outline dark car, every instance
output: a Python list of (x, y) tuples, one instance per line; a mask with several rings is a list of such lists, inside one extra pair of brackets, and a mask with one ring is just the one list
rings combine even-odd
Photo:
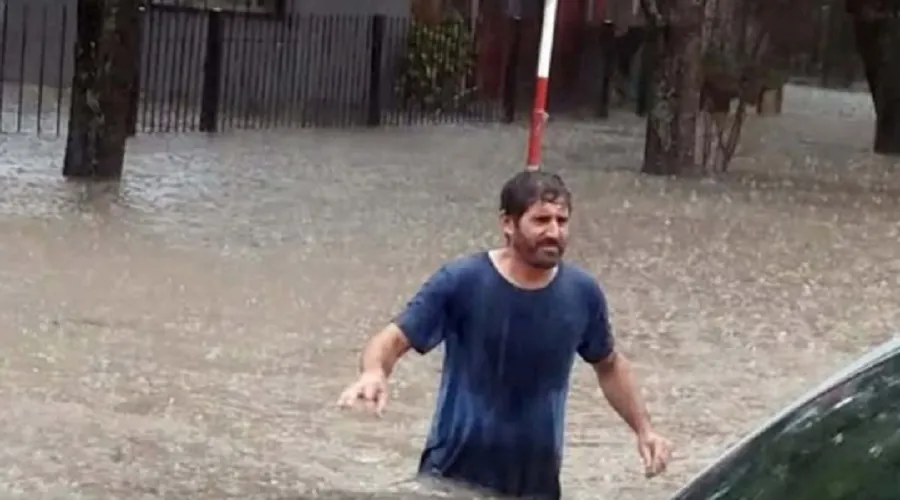
[(875, 349), (831, 378), (740, 442), (675, 494), (674, 500), (900, 500), (900, 339), (894, 339)]

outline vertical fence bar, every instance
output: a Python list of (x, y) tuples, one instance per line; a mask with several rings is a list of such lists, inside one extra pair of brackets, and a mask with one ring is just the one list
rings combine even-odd
[(222, 54), (222, 15), (219, 9), (209, 11), (207, 21), (207, 37), (202, 96), (202, 101), (200, 121), (200, 130), (204, 132), (217, 132), (219, 108)]
[(260, 96), (261, 97), (263, 61), (262, 53), (264, 49), (259, 42), (262, 31), (262, 26), (248, 15), (247, 18), (249, 25), (249, 35), (246, 40), (249, 56), (247, 62), (250, 66), (250, 70), (248, 80), (249, 87), (246, 92), (245, 96), (246, 100), (246, 128), (256, 128), (259, 120)]
[(198, 58), (198, 43), (200, 40), (198, 29), (200, 17), (192, 13), (188, 18), (187, 23), (187, 42), (188, 50), (186, 56), (187, 73), (186, 84), (185, 122), (184, 125), (186, 130), (193, 131), (197, 131), (197, 103), (195, 98), (197, 97), (197, 87), (200, 82), (200, 71), (197, 66)]
[(518, 98), (517, 92), (518, 88), (522, 35), (521, 18), (517, 17), (512, 17), (509, 24), (511, 35), (504, 81), (503, 103), (504, 113), (504, 121), (507, 123), (514, 123)]
[[(414, 100), (414, 106), (407, 105), (409, 104), (404, 102), (405, 106), (401, 109), (404, 111), (404, 119), (403, 124), (408, 126), (414, 124), (418, 121), (417, 118), (421, 117), (421, 103)], [(408, 36), (409, 31), (412, 29), (412, 25), (411, 21), (403, 19), (406, 29), (403, 36)]]
[[(168, 132), (172, 131), (173, 125), (178, 126), (173, 121), (173, 114), (175, 97), (174, 86), (176, 63), (178, 55), (175, 41), (178, 34), (178, 23), (184, 11), (177, 9), (165, 12), (162, 23), (165, 27), (165, 36), (162, 41), (163, 45), (162, 90), (162, 100), (160, 108), (161, 115), (160, 120), (165, 120), (164, 130)], [(178, 0), (175, 6), (180, 6), (182, 1)]]
[(376, 14), (371, 18), (370, 35), (369, 80), (369, 85), (368, 92), (369, 102), (367, 118), (367, 126), (374, 127), (381, 125), (382, 103), (382, 78), (383, 42), (385, 30), (385, 16), (381, 14)]
[[(65, 69), (66, 54), (69, 47), (67, 43), (68, 27), (68, 15), (67, 5), (63, 3), (61, 11), (61, 33), (59, 50), (58, 65), (57, 99), (56, 106), (56, 135), (61, 136), (61, 127), (63, 104), (63, 92), (66, 85), (64, 83), (65, 77), (64, 73)], [(2, 59), (0, 59), (0, 75), (2, 75), (3, 69)], [(0, 52), (5, 52), (5, 43), (3, 48), (0, 48)], [(2, 109), (2, 97), (0, 97), (0, 109)], [(5, 25), (4, 27), (4, 42), (5, 40)]]
[[(234, 41), (238, 22), (236, 12), (229, 16), (225, 31), (226, 36), (223, 37), (223, 56), (225, 63), (223, 70), (223, 81), (221, 82), (222, 94), (222, 109), (220, 113), (221, 127), (224, 129), (231, 128), (233, 123), (234, 93), (233, 89), (235, 80), (234, 75), (233, 68), (235, 56), (234, 47)], [(196, 46), (191, 41), (191, 47)], [(190, 87), (193, 88), (193, 82)], [(191, 64), (193, 68), (193, 60)]]
[(269, 122), (269, 127), (279, 127), (281, 122), (281, 117), (284, 104), (283, 93), (285, 85), (284, 78), (284, 69), (285, 53), (287, 50), (287, 45), (285, 41), (285, 35), (286, 21), (283, 19), (274, 18), (272, 22), (275, 23), (274, 36), (277, 49), (274, 59), (274, 68), (271, 88), (270, 101), (270, 108), (271, 112)]
[(331, 83), (331, 77), (332, 77), (330, 56), (331, 36), (331, 15), (323, 15), (321, 19), (320, 50), (320, 61), (318, 73), (318, 84), (315, 88), (316, 92), (314, 125), (319, 126), (328, 120), (329, 107), (333, 90)]
[(834, 60), (833, 56), (835, 32), (835, 19), (840, 17), (833, 7), (829, 4), (828, 9), (827, 23), (824, 26), (823, 35), (821, 43), (821, 71), (820, 75), (822, 87), (828, 87), (830, 83)]
[(314, 111), (315, 104), (314, 97), (318, 85), (320, 52), (319, 47), (319, 43), (321, 39), (320, 28), (320, 16), (310, 14), (308, 36), (309, 44), (306, 50), (308, 52), (304, 75), (304, 85), (303, 108), (301, 118), (302, 127), (306, 127), (310, 125)]
[(171, 31), (171, 24), (167, 16), (168, 11), (161, 7), (155, 11), (155, 22), (158, 26), (155, 48), (156, 62), (154, 72), (153, 107), (151, 111), (154, 116), (154, 131), (163, 131), (165, 126), (164, 118), (166, 107), (166, 89), (165, 87), (167, 78), (168, 56), (167, 52), (168, 44), (168, 37)]
[(298, 83), (297, 74), (301, 52), (301, 48), (298, 33), (298, 26), (300, 19), (293, 13), (288, 13), (289, 30), (288, 43), (290, 50), (288, 58), (288, 70), (289, 74), (288, 79), (287, 99), (288, 99), (285, 119), (287, 126), (292, 127), (295, 125), (295, 116), (297, 105), (297, 89)]
[(286, 105), (285, 98), (285, 93), (287, 85), (285, 66), (287, 59), (286, 55), (289, 49), (287, 41), (287, 30), (289, 23), (288, 19), (283, 18), (277, 18), (274, 22), (278, 23), (277, 40), (278, 51), (277, 64), (277, 71), (275, 81), (275, 96), (274, 113), (272, 119), (272, 125), (276, 127), (281, 127), (283, 123), (283, 119)]
[(280, 104), (278, 108), (278, 125), (282, 127), (289, 126), (289, 113), (292, 102), (290, 98), (291, 94), (293, 59), (295, 48), (291, 43), (291, 39), (293, 27), (293, 20), (287, 13), (283, 13), (279, 19), (282, 24), (283, 29), (282, 34), (282, 51), (281, 70), (279, 80), (279, 94)]
[(343, 36), (345, 39), (353, 41), (347, 47), (346, 51), (345, 81), (344, 101), (345, 117), (345, 126), (351, 127), (356, 125), (356, 101), (355, 97), (357, 90), (356, 78), (358, 71), (358, 46), (356, 37), (358, 33), (356, 23), (358, 16), (350, 17), (345, 15), (343, 25), (344, 25)]
[(245, 126), (248, 128), (255, 128), (254, 113), (258, 121), (258, 112), (262, 73), (261, 51), (259, 42), (259, 38), (261, 30), (259, 24), (255, 22), (251, 23), (249, 15), (245, 14), (249, 24), (249, 35), (245, 41), (248, 45), (248, 50), (249, 56), (246, 62), (250, 65), (251, 71), (248, 78), (249, 84), (249, 88), (245, 92), (246, 105), (245, 110)]
[(147, 8), (142, 4), (138, 9), (139, 13), (139, 20), (137, 24), (138, 33), (137, 36), (137, 49), (135, 54), (138, 59), (136, 68), (130, 91), (128, 112), (126, 124), (127, 128), (127, 134), (132, 137), (136, 135), (139, 110), (141, 73), (143, 72), (143, 48), (144, 44), (143, 35), (144, 14)]
[(300, 85), (300, 94), (299, 127), (306, 127), (311, 93), (311, 81), (310, 76), (314, 53), (314, 39), (315, 41), (314, 22), (315, 18), (309, 15), (304, 15), (304, 29), (298, 32), (302, 34), (304, 40), (303, 49), (303, 56), (301, 66), (301, 73), (302, 77)]
[(368, 22), (368, 18), (363, 16), (356, 16), (354, 20), (353, 33), (356, 38), (355, 41), (354, 81), (353, 85), (354, 91), (353, 97), (354, 101), (354, 126), (364, 126), (366, 122), (366, 76), (368, 72), (368, 35), (367, 30)]
[(641, 59), (636, 107), (636, 114), (643, 117), (646, 116), (651, 105), (651, 95), (658, 64), (657, 64), (660, 52), (660, 28), (652, 25), (648, 25), (645, 30), (645, 38), (641, 52)]
[(272, 96), (271, 87), (276, 69), (277, 51), (277, 39), (269, 24), (264, 18), (260, 18), (258, 22), (261, 26), (259, 39), (259, 43), (261, 55), (260, 88), (260, 103), (257, 126), (263, 129), (268, 127), (271, 116), (272, 102)]
[(219, 103), (217, 117), (217, 131), (221, 131), (229, 127), (229, 117), (232, 113), (228, 103), (230, 98), (229, 85), (233, 79), (235, 61), (228, 56), (228, 51), (233, 40), (237, 16), (237, 12), (231, 11), (226, 13), (223, 12), (221, 26), (220, 73), (216, 84), (219, 94)]
[(157, 126), (156, 121), (159, 97), (161, 57), (162, 51), (160, 47), (163, 32), (160, 28), (163, 23), (161, 21), (161, 10), (158, 8), (153, 8), (151, 3), (150, 9), (149, 24), (154, 36), (149, 39), (152, 49), (148, 55), (148, 60), (152, 53), (153, 58), (152, 70), (148, 71), (147, 86), (148, 91), (152, 86), (152, 97), (149, 92), (145, 96), (145, 112), (149, 112), (149, 131), (157, 131)]
[(2, 39), (0, 39), (0, 132), (3, 132), (3, 127), (2, 110), (4, 109), (4, 105), (6, 68), (5, 64), (6, 62), (7, 42), (8, 32), (8, 13), (9, 7), (8, 2), (3, 2), (2, 15), (3, 15), (2, 26)]
[(333, 82), (333, 74), (331, 60), (331, 50), (332, 43), (331, 38), (333, 34), (331, 15), (324, 15), (322, 19), (321, 52), (321, 56), (319, 74), (318, 98), (316, 104), (316, 125), (320, 126), (327, 122), (330, 118), (332, 102), (332, 98), (334, 89)]
[[(229, 126), (240, 128), (245, 127), (247, 122), (248, 104), (252, 94), (250, 85), (253, 59), (249, 43), (250, 26), (248, 14), (244, 13), (236, 14), (234, 33), (231, 39), (233, 56), (229, 70), (229, 75), (226, 79), (230, 84), (233, 95), (231, 100)], [(236, 26), (239, 18), (240, 27)]]
[(240, 104), (239, 127), (247, 128), (250, 124), (250, 110), (251, 100), (254, 96), (253, 83), (253, 75), (255, 68), (256, 61), (255, 52), (255, 46), (251, 44), (253, 33), (253, 26), (250, 22), (250, 18), (245, 11), (242, 16), (244, 26), (240, 42), (240, 79), (241, 85), (240, 92), (236, 95), (240, 100)]
[(331, 76), (331, 81), (329, 87), (331, 90), (329, 109), (331, 110), (328, 124), (332, 126), (341, 126), (344, 111), (344, 106), (342, 98), (342, 93), (344, 89), (343, 72), (346, 61), (343, 50), (346, 46), (342, 42), (346, 41), (342, 36), (342, 16), (333, 14), (329, 39), (329, 55), (328, 59), (330, 63), (329, 73)]
[(345, 31), (346, 16), (338, 15), (336, 19), (333, 39), (338, 40), (333, 46), (333, 50), (338, 51), (337, 58), (339, 62), (336, 69), (335, 80), (335, 105), (336, 109), (335, 124), (341, 127), (346, 126), (348, 111), (347, 101), (346, 96), (349, 85), (347, 79), (348, 76), (347, 71), (351, 61), (348, 56), (350, 53), (350, 44), (340, 43), (349, 39)]
[(252, 74), (255, 62), (253, 50), (253, 45), (251, 45), (252, 35), (252, 26), (248, 15), (245, 12), (242, 16), (243, 27), (239, 43), (240, 55), (239, 59), (240, 63), (239, 69), (240, 73), (240, 89), (236, 96), (239, 100), (239, 114), (237, 117), (239, 127), (247, 127), (249, 124), (250, 110), (250, 100), (253, 96), (252, 83)]
[(45, 75), (46, 55), (47, 35), (48, 13), (48, 7), (46, 3), (42, 4), (41, 15), (41, 27), (40, 34), (41, 40), (40, 47), (38, 83), (37, 110), (37, 120), (36, 127), (38, 136), (42, 134), (43, 106), (43, 94)]
[[(615, 28), (613, 23), (609, 20), (605, 20), (602, 25), (599, 39), (601, 55), (601, 80), (599, 83), (599, 93), (595, 115), (599, 118), (609, 118), (609, 108), (612, 76), (615, 69), (617, 53), (614, 46), (615, 42)], [(634, 66), (634, 62), (630, 65)]]
[[(396, 90), (396, 88), (389, 88), (386, 94), (389, 99), (389, 103), (387, 109), (390, 124), (396, 126), (401, 125), (402, 112), (406, 103)], [(387, 35), (383, 39), (393, 40), (401, 36), (406, 37), (411, 27), (411, 22), (402, 18), (390, 18), (390, 22), (387, 25)], [(391, 52), (387, 56), (386, 60), (390, 61), (396, 57), (396, 47), (390, 47)], [(403, 46), (402, 51), (407, 50), (406, 44)], [(382, 94), (382, 99), (386, 95)]]
[[(186, 98), (186, 90), (189, 88), (185, 85), (185, 81), (189, 74), (186, 70), (187, 52), (187, 35), (190, 19), (194, 13), (188, 11), (179, 11), (176, 27), (177, 38), (173, 44), (178, 48), (177, 59), (177, 74), (174, 83), (176, 87), (172, 93), (175, 103), (174, 111), (175, 119), (175, 131), (186, 131), (186, 121), (187, 106), (183, 102)], [(176, 66), (176, 61), (172, 60), (172, 67)]]
[(253, 107), (258, 94), (258, 90), (257, 79), (259, 71), (259, 58), (257, 52), (256, 36), (258, 25), (252, 22), (250, 17), (247, 13), (243, 13), (247, 24), (247, 28), (243, 42), (245, 45), (244, 52), (244, 56), (241, 69), (246, 76), (245, 79), (246, 84), (242, 93), (242, 97), (244, 106), (243, 111), (244, 119), (243, 127), (248, 128), (252, 128)]
[(235, 127), (235, 121), (237, 121), (237, 126), (240, 127), (243, 108), (246, 102), (246, 74), (247, 66), (246, 41), (248, 26), (247, 16), (238, 14), (240, 21), (240, 28), (235, 27), (231, 42), (232, 42), (231, 53), (234, 54), (230, 58), (234, 64), (229, 69), (230, 74), (232, 98), (229, 110), (229, 127)]
[(25, 75), (26, 65), (25, 67), (27, 42), (28, 36), (29, 14), (29, 4), (24, 4), (22, 12), (23, 21), (21, 43), (19, 58), (19, 90), (18, 101), (17, 124), (17, 133), (22, 131), (23, 118)]

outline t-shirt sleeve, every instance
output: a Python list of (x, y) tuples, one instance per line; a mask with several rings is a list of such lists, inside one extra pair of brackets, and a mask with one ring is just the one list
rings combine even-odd
[(589, 316), (586, 329), (583, 333), (581, 341), (578, 347), (578, 353), (584, 361), (593, 364), (606, 358), (614, 352), (614, 340), (611, 329), (606, 297), (601, 288), (596, 282), (592, 282), (588, 289), (588, 306)]
[(413, 348), (420, 354), (425, 354), (435, 348), (444, 340), (447, 320), (449, 303), (455, 290), (455, 275), (444, 266), (430, 277), (407, 304), (404, 310), (393, 321), (407, 338)]

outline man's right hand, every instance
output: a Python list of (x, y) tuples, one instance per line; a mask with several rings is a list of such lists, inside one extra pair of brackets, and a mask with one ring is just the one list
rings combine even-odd
[(388, 398), (387, 378), (383, 372), (378, 371), (376, 372), (365, 372), (361, 374), (357, 381), (347, 387), (341, 394), (338, 401), (338, 406), (345, 408), (349, 408), (362, 406), (368, 410), (373, 412), (380, 416), (387, 404)]

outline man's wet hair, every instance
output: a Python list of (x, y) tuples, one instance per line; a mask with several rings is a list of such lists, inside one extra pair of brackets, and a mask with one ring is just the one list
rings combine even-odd
[(500, 196), (500, 208), (501, 214), (511, 217), (516, 220), (520, 219), (531, 206), (538, 202), (560, 203), (565, 205), (572, 211), (572, 195), (559, 175), (539, 170), (537, 171), (521, 171), (507, 181), (502, 188)]

